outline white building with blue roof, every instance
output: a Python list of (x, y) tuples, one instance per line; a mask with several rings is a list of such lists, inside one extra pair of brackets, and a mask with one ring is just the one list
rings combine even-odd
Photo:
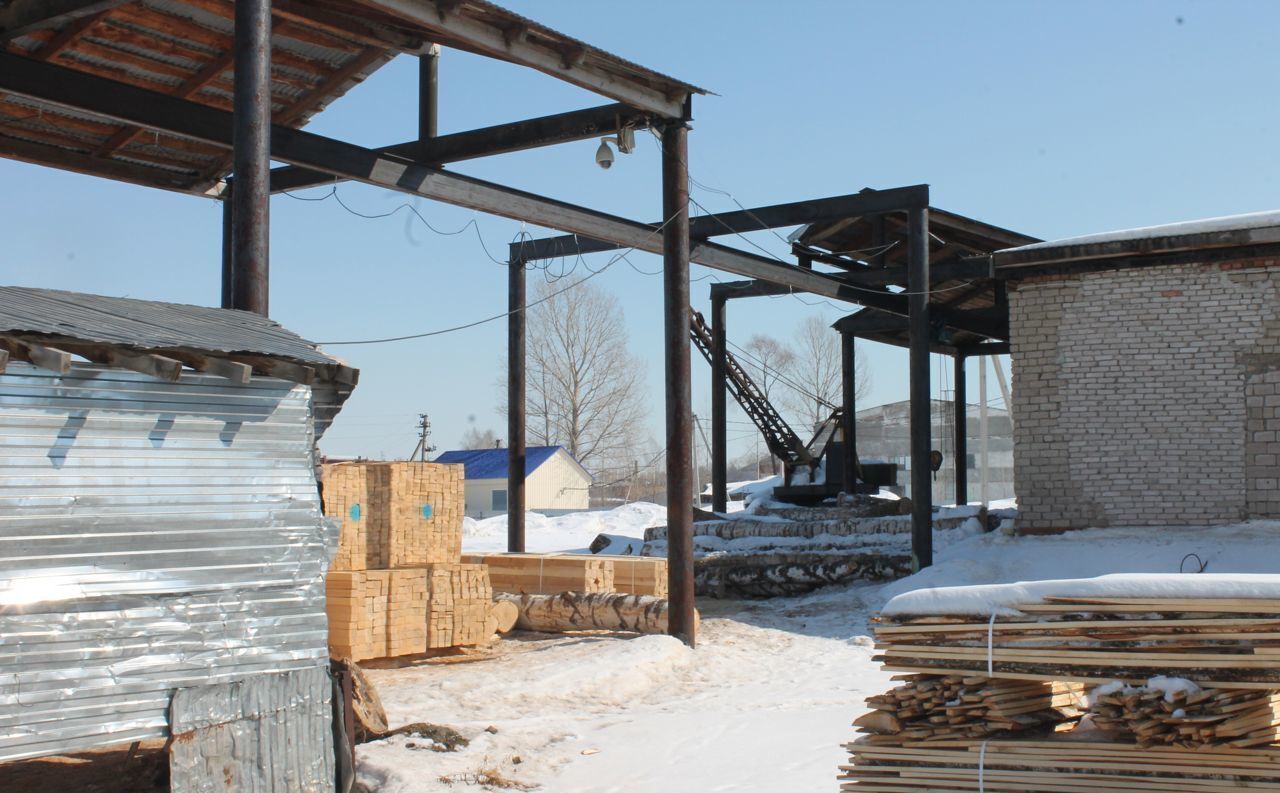
[[(526, 449), (526, 505), (528, 510), (548, 514), (555, 514), (589, 508), (589, 491), (593, 478), (578, 461), (561, 446), (531, 446)], [(466, 516), (479, 519), (505, 514), (507, 509), (508, 448), (447, 451), (436, 458), (435, 462), (445, 464), (462, 464), (465, 469), (465, 484)]]

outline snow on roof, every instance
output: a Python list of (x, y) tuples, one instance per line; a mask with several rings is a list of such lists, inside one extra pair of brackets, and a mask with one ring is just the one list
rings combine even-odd
[[(490, 479), (504, 479), (508, 477), (508, 448), (491, 448), (474, 450), (458, 450), (446, 451), (436, 458), (433, 462), (444, 464), (463, 464), (465, 468), (465, 478), (469, 480)], [(559, 451), (564, 451), (562, 446), (532, 446), (526, 448), (525, 472), (526, 476), (530, 475), (538, 468), (549, 460)], [(581, 468), (580, 464), (566, 451), (566, 456)]]
[(1280, 209), (1159, 225), (1133, 228), (1046, 241), (1001, 250), (996, 253), (1020, 252), (1138, 240), (1233, 231), (1246, 231), (1275, 228), (1277, 233), (1266, 241), (1280, 241)]
[(1048, 598), (1085, 598), (1216, 599), (1235, 598), (1258, 599), (1280, 599), (1280, 575), (1232, 573), (1210, 574), (1160, 573), (1123, 573), (1084, 579), (1044, 580), (1004, 584), (926, 588), (903, 593), (890, 600), (881, 612), (886, 617), (933, 615), (1018, 616), (1017, 606), (1037, 604)]

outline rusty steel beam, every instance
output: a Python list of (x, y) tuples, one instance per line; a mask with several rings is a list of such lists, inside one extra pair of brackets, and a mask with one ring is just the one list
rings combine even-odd
[(845, 493), (851, 495), (857, 492), (859, 461), (857, 453), (856, 435), (856, 339), (851, 332), (841, 332), (842, 398), (843, 474), (842, 487)]
[(711, 406), (712, 428), (711, 442), (712, 470), (712, 510), (721, 513), (727, 511), (727, 379), (726, 298), (713, 296), (711, 312), (712, 350), (712, 401)]
[(507, 505), (508, 551), (523, 553), (526, 549), (526, 377), (526, 341), (527, 313), (525, 261), (513, 256), (508, 263), (508, 367), (507, 390), (508, 424), (508, 501)]
[(269, 311), (269, 192), (271, 140), (271, 0), (237, 0), (234, 10), (233, 154), (235, 186), (232, 196), (232, 308), (245, 310), (267, 316)]
[(930, 346), (932, 339), (929, 310), (928, 209), (909, 210), (908, 254), (909, 284), (909, 414), (912, 516), (912, 553), (913, 569), (918, 570), (932, 565), (932, 473), (930, 465), (931, 426), (930, 367)]
[(966, 356), (958, 350), (954, 357), (954, 419), (955, 497), (957, 506), (968, 504), (967, 477), (967, 413), (966, 390)]
[(692, 413), (690, 359), (690, 325), (691, 321), (689, 276), (690, 258), (687, 149), (688, 127), (682, 123), (671, 123), (662, 132), (663, 213), (665, 220), (663, 231), (664, 267), (663, 278), (666, 400), (667, 496), (669, 583), (669, 633), (692, 647), (696, 645), (692, 520), (693, 475), (692, 468)]

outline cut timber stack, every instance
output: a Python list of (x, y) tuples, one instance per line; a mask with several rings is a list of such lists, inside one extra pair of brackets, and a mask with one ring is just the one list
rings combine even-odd
[(1076, 722), (1083, 713), (1083, 686), (1079, 684), (987, 679), (983, 677), (908, 675), (897, 679), (906, 681), (886, 693), (868, 698), (867, 705), (874, 709), (852, 723), (863, 732), (872, 735), (870, 743), (889, 743), (905, 740), (929, 741), (968, 738), (984, 738), (998, 733), (1027, 731), (1047, 727), (1053, 729)]
[(1137, 682), (1161, 675), (1189, 678), (1206, 687), (1267, 689), (1280, 688), (1280, 601), (1227, 599), (1045, 598), (1046, 602), (1016, 606), (1019, 615), (997, 616), (993, 624), (985, 617), (949, 615), (880, 621), (875, 632), (886, 670), (924, 673), (986, 675), (989, 658), (998, 678), (1098, 682), (1115, 679)]
[(492, 586), (495, 591), (516, 594), (551, 594), (563, 592), (596, 593), (607, 593), (615, 591), (615, 568), (611, 560), (584, 554), (535, 554), (503, 553), (502, 554), (464, 555), (464, 562), (487, 565)]
[(464, 488), (461, 466), (420, 463), (341, 463), (324, 467), (324, 499), (326, 514), (342, 520), (339, 549), (327, 581), (331, 655), (356, 661), (419, 654), (432, 649), (483, 643), (493, 635), (492, 592), (484, 566), (460, 563)]
[(1113, 685), (1098, 689), (1094, 694), (1090, 712), (1094, 725), (1101, 729), (1133, 736), (1140, 746), (1159, 745), (1176, 745), (1188, 748), (1209, 746), (1253, 747), (1274, 744), (1280, 737), (1280, 691), (1264, 691), (1241, 689), (1165, 690), (1143, 687), (1130, 688)]
[[(1280, 791), (1280, 599), (1222, 597), (1079, 597), (1096, 582), (1044, 582), (1047, 588), (1072, 591), (1072, 596), (1043, 596), (1029, 604), (1000, 599), (1003, 594), (1029, 591), (1033, 585), (1010, 585), (1005, 592), (946, 590), (912, 592), (889, 604), (875, 631), (886, 669), (910, 672), (902, 686), (867, 701), (876, 710), (854, 722), (865, 734), (847, 746), (852, 763), (841, 766), (842, 790), (894, 793), (920, 790), (981, 793), (1177, 791), (1181, 793), (1224, 793), (1246, 790)], [(967, 686), (1026, 691), (1042, 686), (1025, 705), (988, 691), (983, 699), (1003, 704), (1005, 717), (1046, 700), (1059, 719), (1040, 708), (1041, 719), (1012, 729), (991, 720)], [(1219, 585), (1208, 576), (1185, 576), (1166, 580), (1126, 582), (1129, 587), (1182, 594)], [(1081, 687), (1088, 687), (1088, 718), (1077, 721), (1078, 707), (1059, 708), (1064, 699), (1078, 698)], [(990, 617), (947, 610), (948, 603), (973, 605), (990, 597)], [(937, 604), (936, 613), (922, 613), (920, 603)], [(1240, 591), (1261, 584), (1234, 582)], [(1268, 592), (1280, 586), (1280, 578), (1273, 577)]]
[(666, 598), (668, 594), (668, 562), (666, 558), (617, 555), (595, 555), (595, 558), (612, 564), (613, 570), (614, 591), (619, 593)]

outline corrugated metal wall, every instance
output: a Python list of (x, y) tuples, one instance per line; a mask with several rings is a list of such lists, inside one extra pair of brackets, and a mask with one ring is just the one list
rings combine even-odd
[(312, 669), (327, 664), (323, 577), (336, 537), (321, 517), (312, 464), (311, 390), (307, 387), (263, 377), (241, 387), (217, 377), (186, 373), (177, 385), (106, 367), (78, 365), (65, 378), (16, 362), (0, 378), (0, 761), (167, 734), (166, 713), (174, 688), (234, 681), (256, 673)]

